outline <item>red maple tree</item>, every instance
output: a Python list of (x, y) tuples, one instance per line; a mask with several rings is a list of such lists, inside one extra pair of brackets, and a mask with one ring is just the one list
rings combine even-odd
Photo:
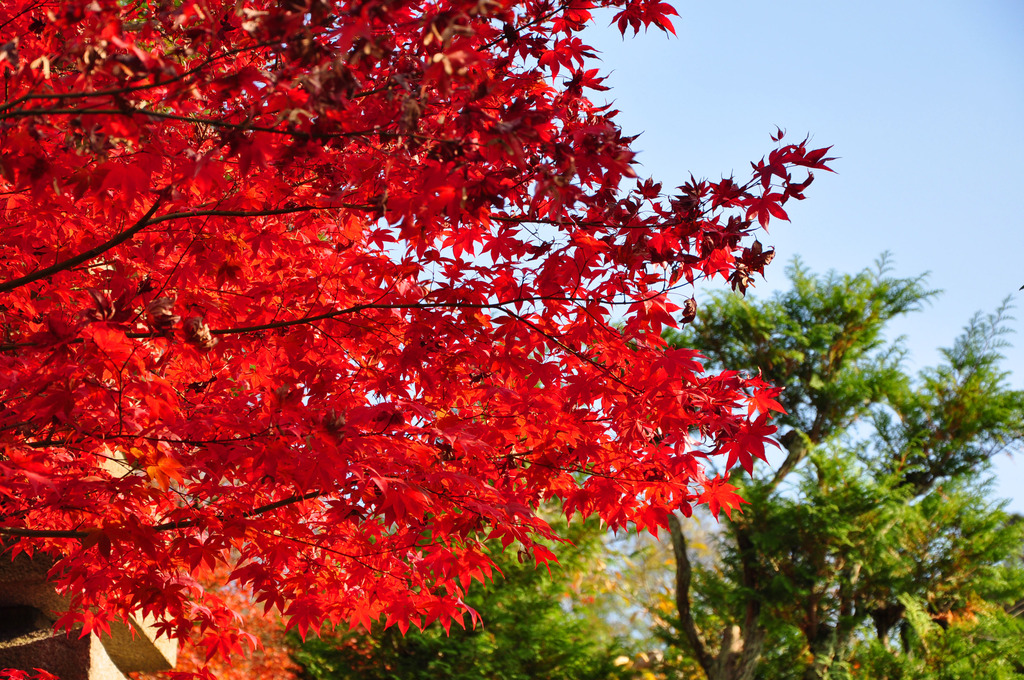
[(543, 562), (551, 556), (534, 540), (551, 532), (534, 512), (541, 502), (558, 498), (567, 513), (598, 514), (612, 527), (662, 525), (665, 512), (700, 502), (734, 505), (726, 484), (707, 484), (701, 459), (721, 453), (748, 464), (773, 431), (754, 415), (773, 395), (741, 374), (706, 375), (695, 352), (665, 349), (660, 330), (694, 314), (692, 299), (680, 310), (668, 294), (703, 277), (721, 275), (743, 290), (772, 257), (750, 235), (802, 195), (814, 168), (826, 168), (826, 150), (781, 141), (744, 181), (693, 181), (673, 192), (635, 178), (633, 154), (611, 108), (591, 101), (585, 92), (605, 89), (579, 34), (596, 8), (613, 8), (619, 29), (671, 28), (672, 7), (653, 0), (8, 0), (0, 8), (0, 534), (9, 553), (40, 552), (58, 559), (50, 577), (73, 603), (62, 623), (102, 631), (109, 620), (140, 611), (158, 618), (161, 631), (180, 638), (198, 636), (209, 652), (232, 651), (246, 640), (228, 603), (202, 586), (203, 573), (228, 566), (231, 581), (303, 632), (326, 622), (411, 625), (463, 621), (465, 589), (491, 572), (480, 541), (495, 537)]

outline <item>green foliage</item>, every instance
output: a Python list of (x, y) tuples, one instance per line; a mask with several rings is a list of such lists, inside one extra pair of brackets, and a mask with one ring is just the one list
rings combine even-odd
[(924, 607), (908, 598), (907, 619), (917, 653), (894, 654), (875, 639), (860, 645), (856, 661), (846, 664), (848, 677), (867, 680), (1014, 680), (1024, 675), (1024, 621), (1007, 613), (1000, 607), (991, 607), (950, 623), (945, 627), (932, 621)]
[[(884, 256), (876, 268), (853, 275), (814, 276), (797, 261), (789, 270), (793, 288), (764, 302), (722, 293), (705, 306), (696, 323), (670, 339), (701, 349), (712, 365), (762, 371), (767, 381), (786, 387), (779, 400), (787, 412), (777, 419), (786, 460), (775, 468), (737, 483), (751, 504), (720, 526), (718, 561), (692, 564), (691, 614), (670, 619), (664, 636), (696, 660), (704, 648), (704, 674), (711, 678), (1002, 678), (1024, 670), (1024, 626), (1004, 609), (1024, 596), (1024, 526), (990, 501), (985, 480), (990, 458), (999, 453), (1019, 449), (1024, 436), (1024, 393), (1009, 388), (1001, 366), (1010, 316), (1007, 304), (988, 316), (977, 315), (942, 357), (942, 364), (911, 377), (903, 368), (904, 345), (885, 336), (887, 323), (919, 308), (933, 296), (923, 278), (892, 278)], [(740, 627), (749, 654), (731, 656), (716, 642), (734, 626)]]
[(591, 616), (579, 603), (593, 596), (585, 588), (604, 534), (595, 523), (573, 524), (564, 530), (574, 543), (552, 546), (560, 561), (549, 570), (527, 558), (522, 564), (514, 551), (499, 555), (496, 562), (505, 576), (497, 575), (493, 583), (471, 589), (466, 601), (482, 616), (483, 622), (463, 629), (453, 625), (449, 634), (436, 624), (421, 631), (413, 627), (404, 635), (395, 627), (364, 632), (339, 633), (308, 641), (299, 647), (294, 659), (302, 666), (304, 677), (320, 680), (435, 680), (439, 678), (454, 680), (603, 680), (619, 676), (620, 668), (613, 663), (622, 650), (602, 623)]

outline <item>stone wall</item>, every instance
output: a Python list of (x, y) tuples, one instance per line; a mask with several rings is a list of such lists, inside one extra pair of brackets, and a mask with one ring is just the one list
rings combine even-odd
[(46, 582), (46, 574), (52, 564), (42, 559), (33, 559), (21, 554), (13, 561), (0, 552), (0, 669), (31, 670), (37, 668), (45, 670), (64, 680), (123, 680), (124, 674), (135, 671), (151, 672), (171, 669), (175, 665), (177, 644), (169, 640), (156, 637), (153, 629), (142, 617), (127, 624), (112, 625), (110, 636), (67, 634), (53, 631), (53, 622), (68, 603)]

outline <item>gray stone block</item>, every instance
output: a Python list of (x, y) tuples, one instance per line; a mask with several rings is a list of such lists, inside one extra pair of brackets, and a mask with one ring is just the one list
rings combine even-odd
[[(100, 638), (94, 634), (77, 641), (74, 635), (54, 634), (52, 627), (56, 617), (69, 606), (67, 599), (58, 595), (45, 578), (53, 562), (37, 557), (29, 558), (23, 554), (13, 561), (0, 552), (0, 667), (27, 670), (38, 667), (57, 674), (62, 680), (122, 678), (122, 674), (136, 671), (149, 672), (172, 669), (176, 663), (177, 643), (165, 638), (157, 638), (150, 621), (140, 616), (128, 623), (111, 624), (111, 635)], [(62, 668), (60, 674), (50, 667)]]
[(78, 638), (73, 635), (55, 634), (49, 629), (31, 631), (26, 634), (0, 641), (0, 668), (10, 668), (22, 670), (42, 669), (54, 674), (62, 680), (126, 680), (124, 676), (110, 658), (96, 634)]

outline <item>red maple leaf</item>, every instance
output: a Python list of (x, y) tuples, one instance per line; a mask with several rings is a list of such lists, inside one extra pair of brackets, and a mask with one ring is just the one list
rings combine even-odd
[(724, 511), (730, 520), (733, 508), (742, 512), (741, 504), (750, 503), (735, 492), (736, 486), (727, 483), (728, 476), (717, 476), (705, 482), (703, 491), (699, 497), (699, 503), (707, 503), (709, 511), (718, 519), (720, 511)]
[(726, 470), (730, 468), (738, 462), (748, 474), (752, 473), (754, 457), (765, 461), (765, 445), (769, 444), (778, 447), (778, 443), (770, 438), (778, 428), (769, 424), (770, 414), (766, 412), (761, 412), (756, 419), (744, 421), (737, 429), (736, 433), (720, 445), (719, 453), (727, 454)]
[(748, 415), (753, 415), (754, 411), (760, 414), (769, 414), (773, 412), (788, 413), (776, 398), (781, 392), (781, 388), (767, 387), (755, 388), (747, 403)]

